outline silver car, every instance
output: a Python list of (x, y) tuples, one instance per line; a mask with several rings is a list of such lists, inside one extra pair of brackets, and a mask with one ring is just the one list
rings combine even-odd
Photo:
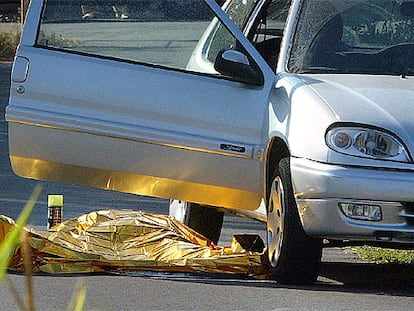
[(9, 123), (10, 157), (14, 172), (23, 177), (79, 184), (113, 190), (172, 199), (170, 213), (215, 241), (220, 234), (223, 210), (267, 221), (267, 250), (271, 271), (277, 281), (285, 283), (313, 283), (318, 275), (323, 247), (342, 245), (365, 244), (405, 248), (414, 247), (414, 1), (404, 0), (230, 0), (225, 2), (210, 0), (122, 0), (123, 16), (110, 9), (114, 1), (96, 1), (107, 14), (85, 17), (78, 2), (58, 0), (31, 1), (23, 34), (13, 66), (10, 101), (5, 116)]

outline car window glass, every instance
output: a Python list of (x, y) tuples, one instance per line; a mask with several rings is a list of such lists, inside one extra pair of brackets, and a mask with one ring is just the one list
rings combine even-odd
[[(260, 53), (273, 69), (279, 52), (281, 40), (290, 6), (292, 0), (274, 0), (267, 6), (265, 10), (259, 13), (256, 11), (259, 1), (253, 0), (246, 1), (240, 0), (236, 0), (226, 3), (229, 5), (223, 8), (229, 16), (242, 31), (246, 32), (246, 36), (252, 41)], [(213, 63), (217, 54), (223, 47), (235, 47), (235, 41), (224, 26), (218, 25), (215, 30), (214, 34), (206, 42), (205, 51), (207, 59)], [(252, 23), (254, 29), (250, 29), (248, 34), (247, 22)], [(252, 16), (253, 12), (257, 15)]]
[(406, 0), (354, 0), (350, 1), (334, 0), (306, 0), (302, 9), (292, 47), (288, 69), (295, 72), (334, 72), (357, 73), (386, 74), (401, 74), (412, 72), (414, 67), (414, 2)]
[(266, 40), (276, 37), (281, 38), (284, 30), (287, 18), (291, 4), (291, 0), (273, 0), (267, 8), (262, 14), (261, 18), (254, 32), (254, 36), (253, 41), (257, 43)]
[(255, 27), (253, 31), (249, 34), (249, 37), (259, 52), (273, 70), (275, 70), (279, 54), (283, 34), (291, 4), (291, 0), (273, 0), (267, 8), (263, 11), (254, 25)]
[[(98, 0), (69, 1), (65, 0), (47, 0), (45, 4), (36, 46), (101, 57), (143, 63), (178, 69), (205, 72), (202, 66), (192, 66), (189, 70), (188, 63), (199, 41), (214, 17), (213, 13), (203, 0), (121, 0), (117, 1)], [(227, 31), (228, 40), (235, 42), (233, 36)]]
[[(205, 49), (206, 54), (209, 61), (214, 62), (215, 59), (220, 50), (224, 48), (233, 48), (236, 44), (235, 40), (225, 26), (220, 23), (218, 23), (215, 30), (210, 38), (207, 42)], [(228, 5), (224, 7), (227, 14), (232, 20), (241, 30), (244, 26), (258, 1), (256, 0), (234, 0), (226, 4)]]

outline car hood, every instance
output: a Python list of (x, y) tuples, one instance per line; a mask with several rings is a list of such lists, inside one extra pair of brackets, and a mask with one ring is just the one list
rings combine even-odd
[(414, 77), (403, 78), (395, 76), (340, 75), (314, 75), (305, 77), (303, 80), (307, 86), (313, 89), (331, 110), (335, 116), (338, 122), (347, 122), (358, 123), (383, 128), (394, 133), (410, 146), (409, 150), (414, 151)]

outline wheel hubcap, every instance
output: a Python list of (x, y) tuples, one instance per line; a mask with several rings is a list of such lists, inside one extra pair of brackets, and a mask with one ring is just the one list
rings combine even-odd
[(188, 202), (184, 201), (176, 200), (170, 200), (169, 211), (169, 215), (174, 217), (175, 218), (180, 222), (186, 224), (188, 223), (187, 214)]
[(268, 253), (269, 261), (272, 267), (276, 267), (280, 257), (284, 232), (284, 224), (285, 212), (284, 197), (283, 186), (280, 177), (276, 177), (273, 182), (271, 188), (269, 200), (269, 204), (267, 210), (267, 235)]

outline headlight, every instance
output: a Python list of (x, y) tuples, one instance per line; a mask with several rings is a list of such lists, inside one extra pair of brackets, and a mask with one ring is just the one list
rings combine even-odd
[(398, 161), (405, 162), (409, 162), (409, 157), (403, 145), (396, 138), (389, 134), (379, 130), (366, 128), (348, 127), (337, 127), (328, 131), (326, 137), (326, 142), (329, 147), (335, 151), (346, 154), (356, 156), (361, 156), (369, 158), (378, 159)]

